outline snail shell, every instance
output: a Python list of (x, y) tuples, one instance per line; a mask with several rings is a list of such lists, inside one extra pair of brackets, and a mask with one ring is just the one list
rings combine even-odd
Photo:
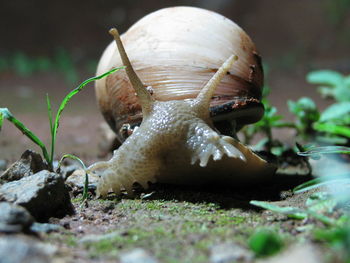
[[(133, 25), (121, 38), (134, 70), (152, 94), (157, 101), (182, 100), (196, 97), (201, 89), (230, 55), (235, 53), (239, 58), (236, 65), (232, 67), (217, 88), (210, 104), (210, 113), (215, 126), (222, 134), (233, 135), (235, 126), (239, 128), (245, 124), (256, 122), (262, 117), (264, 109), (260, 101), (262, 93), (263, 77), (263, 72), (260, 58), (252, 41), (249, 37), (240, 27), (230, 20), (216, 13), (199, 8), (189, 7), (173, 7), (159, 10), (146, 16)], [(110, 126), (116, 133), (119, 140), (124, 141), (124, 137), (119, 131), (126, 125), (133, 127), (139, 125), (142, 119), (141, 107), (127, 76), (123, 69), (105, 78), (97, 81), (96, 86), (97, 99), (103, 115)], [(123, 65), (116, 45), (113, 41), (104, 52), (98, 66), (97, 74), (101, 74), (114, 67), (119, 67)]]

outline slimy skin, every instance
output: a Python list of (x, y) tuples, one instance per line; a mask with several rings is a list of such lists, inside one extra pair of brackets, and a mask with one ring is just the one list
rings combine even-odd
[(134, 183), (138, 183), (147, 190), (149, 182), (159, 182), (181, 184), (188, 184), (225, 183), (234, 184), (241, 177), (249, 179), (260, 175), (273, 173), (274, 168), (232, 137), (220, 135), (214, 130), (209, 111), (209, 104), (216, 87), (238, 58), (233, 55), (224, 63), (204, 87), (195, 99), (171, 101), (155, 101), (134, 72), (121, 43), (119, 35), (115, 28), (109, 32), (114, 36), (129, 78), (136, 92), (142, 106), (143, 118), (141, 125), (133, 133), (114, 153), (113, 157), (108, 161), (97, 162), (87, 169), (88, 174), (94, 172), (100, 175), (100, 179), (97, 189), (97, 195), (106, 196), (110, 190), (119, 195), (123, 189), (132, 196)]

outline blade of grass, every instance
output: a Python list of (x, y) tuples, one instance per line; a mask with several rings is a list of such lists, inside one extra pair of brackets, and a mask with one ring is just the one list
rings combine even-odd
[(48, 94), (46, 94), (46, 98), (47, 106), (48, 114), (50, 129), (51, 136), (52, 136), (53, 126), (52, 113), (52, 109), (50, 99)]
[(0, 112), (2, 116), (2, 118), (6, 118), (7, 120), (11, 122), (25, 135), (32, 141), (40, 147), (43, 153), (43, 155), (45, 159), (48, 163), (49, 167), (49, 169), (52, 169), (51, 163), (49, 163), (50, 158), (49, 157), (47, 150), (43, 142), (31, 131), (21, 122), (14, 117), (10, 111), (6, 108), (0, 108)]
[(350, 173), (342, 173), (342, 174), (323, 176), (321, 178), (317, 178), (310, 180), (295, 187), (293, 190), (294, 193), (301, 193), (311, 189), (316, 188), (323, 185), (334, 183), (343, 182), (345, 183), (350, 181)]
[(4, 116), (2, 112), (0, 112), (0, 132), (2, 127), (3, 124)]
[(283, 214), (291, 218), (298, 219), (306, 219), (309, 215), (317, 220), (318, 220), (326, 225), (335, 225), (336, 223), (337, 222), (333, 219), (324, 215), (314, 212), (316, 211), (309, 210), (305, 210), (294, 207), (282, 207), (268, 203), (269, 202), (258, 201), (252, 200), (254, 201), (250, 201), (250, 204), (278, 213)]
[(82, 203), (86, 201), (88, 197), (88, 186), (89, 182), (88, 175), (86, 172), (86, 167), (84, 163), (81, 159), (74, 155), (70, 154), (67, 154), (63, 155), (58, 164), (57, 170), (58, 172), (64, 159), (69, 158), (73, 160), (78, 161), (84, 170), (85, 174), (85, 179), (83, 193), (82, 199)]
[[(317, 178), (298, 186), (293, 189), (293, 192), (297, 194), (310, 190), (323, 186), (333, 184), (345, 184), (350, 182), (350, 180), (349, 178), (345, 179), (332, 179), (328, 181), (323, 181), (326, 179), (321, 178)], [(314, 182), (311, 182), (312, 181)]]
[(301, 156), (306, 156), (319, 159), (320, 155), (325, 154), (350, 154), (350, 147), (340, 146), (324, 146), (320, 147), (312, 147), (307, 149), (307, 151), (300, 152), (296, 153)]
[(319, 123), (317, 122), (313, 124), (313, 128), (319, 131), (328, 133), (350, 137), (350, 128), (345, 126), (335, 124), (331, 123)]
[(289, 217), (291, 218), (300, 219), (304, 219), (307, 217), (307, 213), (300, 209), (295, 207), (282, 207), (266, 202), (253, 200), (249, 202), (251, 203), (250, 204), (269, 210), (274, 212), (284, 214)]
[(118, 67), (98, 76), (90, 78), (81, 83), (78, 87), (73, 90), (67, 95), (66, 96), (61, 103), (57, 112), (52, 131), (52, 140), (51, 151), (50, 160), (52, 163), (54, 155), (55, 147), (57, 132), (59, 126), (59, 122), (61, 114), (67, 104), (72, 97), (83, 89), (87, 84), (91, 82), (105, 77), (121, 69), (126, 68), (124, 67)]

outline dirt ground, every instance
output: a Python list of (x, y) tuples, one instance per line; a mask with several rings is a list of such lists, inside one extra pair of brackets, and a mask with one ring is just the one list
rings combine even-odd
[[(242, 262), (256, 261), (247, 247), (247, 239), (257, 229), (267, 227), (272, 229), (281, 235), (287, 252), (294, 244), (307, 244), (316, 247), (311, 256), (317, 258), (318, 252), (324, 248), (312, 240), (312, 229), (318, 225), (311, 220), (295, 220), (255, 208), (248, 204), (250, 200), (274, 201), (282, 205), (293, 205), (302, 208), (309, 193), (294, 196), (289, 189), (311, 178), (304, 176), (279, 176), (263, 185), (232, 189), (219, 189), (192, 187), (154, 186), (144, 198), (138, 197), (132, 199), (112, 196), (106, 200), (91, 200), (88, 207), (80, 207), (79, 196), (73, 198), (77, 214), (61, 219), (52, 219), (51, 223), (61, 224), (65, 229), (56, 233), (42, 234), (39, 240), (57, 246), (58, 250), (54, 257), (57, 262), (116, 262), (122, 255), (136, 248), (143, 248), (160, 262), (212, 262), (216, 252), (215, 248), (226, 244), (243, 247), (241, 258)], [(54, 108), (70, 89), (56, 74), (44, 74), (38, 76), (22, 79), (9, 75), (1, 75), (0, 90), (0, 105), (9, 108), (13, 114), (37, 134), (44, 142), (49, 142), (49, 130), (45, 102), (45, 95), (48, 91)], [(98, 160), (99, 126), (103, 121), (95, 102), (93, 86), (90, 85), (73, 99), (63, 113), (58, 134), (57, 157), (64, 153), (71, 153), (77, 155), (88, 164)], [(25, 149), (30, 148), (40, 152), (35, 146), (9, 123), (5, 121), (0, 137), (0, 159), (5, 159), (10, 163), (16, 160)], [(287, 99), (297, 99), (301, 94), (318, 98), (314, 90), (304, 90), (302, 80), (297, 81), (291, 76), (284, 76), (274, 81), (271, 86), (284, 85), (284, 92), (275, 94), (272, 89), (271, 98), (272, 104), (278, 107), (280, 113), (289, 117), (285, 104)], [(282, 140), (293, 143), (293, 134), (288, 130), (276, 132), (276, 136)], [(327, 249), (321, 254), (332, 257), (332, 252)], [(328, 103), (320, 101), (322, 108)]]

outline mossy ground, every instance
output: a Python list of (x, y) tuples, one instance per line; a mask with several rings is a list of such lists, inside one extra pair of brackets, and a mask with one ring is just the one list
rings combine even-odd
[[(178, 187), (161, 186), (156, 188), (151, 195), (143, 199), (139, 197), (134, 199), (120, 198), (112, 196), (105, 200), (101, 199), (89, 201), (89, 207), (80, 208), (78, 199), (73, 199), (77, 211), (76, 215), (62, 219), (58, 222), (69, 227), (65, 232), (49, 234), (46, 238), (52, 242), (64, 247), (64, 253), (57, 256), (69, 259), (79, 259), (85, 262), (115, 262), (119, 257), (121, 253), (130, 251), (135, 248), (143, 248), (161, 262), (209, 262), (212, 247), (219, 244), (230, 243), (237, 244), (249, 250), (248, 242), (249, 238), (257, 229), (266, 228), (271, 230), (279, 236), (286, 247), (290, 244), (312, 240), (310, 222), (289, 219), (283, 216), (266, 211), (258, 210), (248, 204), (250, 198), (258, 198), (262, 188), (248, 188), (244, 190), (203, 190)], [(284, 195), (288, 198), (281, 202), (296, 204), (302, 204), (306, 197)], [(275, 195), (268, 186), (263, 193), (264, 197), (268, 192), (271, 200)]]

